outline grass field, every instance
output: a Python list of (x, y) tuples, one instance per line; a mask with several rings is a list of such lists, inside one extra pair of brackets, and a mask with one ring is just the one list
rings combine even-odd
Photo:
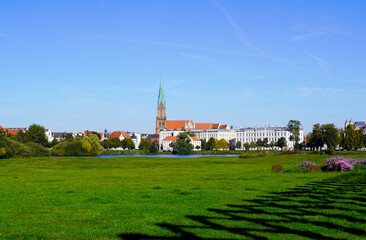
[(271, 173), (272, 164), (280, 164), (286, 168), (292, 168), (304, 160), (314, 161), (319, 164), (324, 163), (325, 155), (283, 155), (243, 159), (236, 157), (215, 157), (184, 159), (154, 158), (143, 157), (131, 158), (110, 158), (104, 159), (80, 157), (60, 158), (9, 159), (0, 161), (0, 239), (250, 239), (366, 239), (366, 176), (363, 172), (333, 173)]

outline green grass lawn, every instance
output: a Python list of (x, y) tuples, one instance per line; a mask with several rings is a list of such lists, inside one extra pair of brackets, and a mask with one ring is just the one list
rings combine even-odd
[(325, 155), (283, 155), (243, 159), (236, 157), (213, 157), (188, 159), (150, 158), (146, 157), (101, 159), (83, 157), (14, 159), (0, 160), (0, 239), (192, 239), (366, 239), (366, 176), (363, 172), (333, 173), (271, 173), (271, 165), (280, 164), (286, 168), (292, 168), (304, 160), (309, 160), (321, 165), (326, 157)]

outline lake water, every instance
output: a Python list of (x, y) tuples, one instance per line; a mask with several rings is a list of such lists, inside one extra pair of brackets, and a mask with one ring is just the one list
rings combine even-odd
[(240, 156), (235, 154), (227, 155), (201, 155), (197, 154), (193, 155), (177, 155), (163, 154), (159, 154), (157, 155), (104, 155), (94, 157), (96, 158), (102, 158), (121, 157), (144, 157), (163, 158), (191, 158), (208, 157), (233, 157)]

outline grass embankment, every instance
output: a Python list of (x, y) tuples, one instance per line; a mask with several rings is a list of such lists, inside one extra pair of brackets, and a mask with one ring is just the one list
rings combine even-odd
[(237, 157), (180, 159), (137, 157), (139, 158), (114, 158), (100, 159), (87, 157), (10, 159), (0, 161), (0, 239), (125, 239), (174, 238), (191, 239), (195, 237), (223, 239), (257, 238), (262, 239), (301, 239), (366, 238), (366, 181), (363, 173), (301, 173), (287, 174), (271, 173), (272, 164), (280, 164), (286, 168), (292, 168), (305, 159), (320, 164), (324, 163), (325, 155), (281, 155), (242, 159)]

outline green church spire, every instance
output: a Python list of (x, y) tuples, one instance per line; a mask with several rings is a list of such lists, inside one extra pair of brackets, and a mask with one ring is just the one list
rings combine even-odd
[(159, 93), (157, 105), (159, 108), (160, 103), (162, 102), (164, 106), (166, 106), (166, 102), (165, 99), (163, 85), (162, 80), (161, 78), (160, 84)]

